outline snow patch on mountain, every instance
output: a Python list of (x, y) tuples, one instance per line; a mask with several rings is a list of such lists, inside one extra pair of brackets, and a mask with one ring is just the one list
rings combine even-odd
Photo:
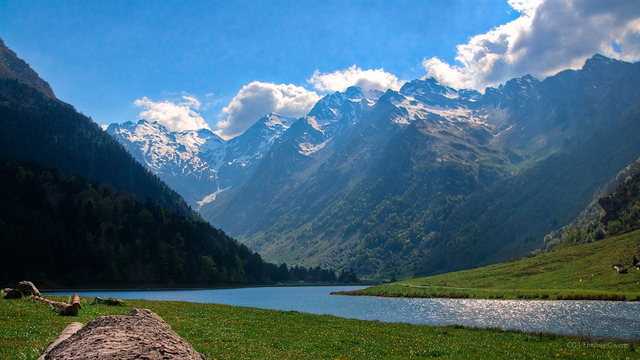
[(206, 204), (208, 204), (214, 201), (219, 194), (229, 189), (231, 187), (226, 187), (228, 188), (220, 189), (216, 190), (215, 192), (206, 196), (201, 200), (197, 202), (199, 208)]
[(423, 103), (411, 96), (405, 95), (401, 102), (396, 97), (392, 98), (392, 103), (401, 110), (401, 114), (391, 120), (395, 123), (405, 125), (419, 119), (427, 119), (432, 113), (452, 122), (462, 121), (466, 122), (486, 125), (486, 116), (479, 115), (472, 109), (465, 107), (450, 108), (438, 105), (431, 105)]
[(326, 145), (330, 140), (327, 140), (319, 144), (314, 144), (307, 142), (298, 144), (300, 148), (299, 153), (307, 156), (312, 154), (324, 148)]

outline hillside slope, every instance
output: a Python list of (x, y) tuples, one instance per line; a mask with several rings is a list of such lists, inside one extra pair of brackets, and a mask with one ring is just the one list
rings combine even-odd
[(260, 256), (201, 219), (178, 194), (140, 164), (115, 140), (90, 119), (54, 97), (34, 71), (0, 42), (1, 63), (11, 63), (12, 72), (0, 71), (0, 188), (0, 244), (3, 268), (0, 272), (0, 280), (5, 286), (30, 276), (34, 280), (48, 281), (51, 286), (107, 285), (130, 286), (143, 284), (158, 286), (176, 286), (180, 284), (263, 283), (277, 280), (281, 269), (276, 265), (264, 263)]
[[(398, 297), (457, 297), (502, 298), (573, 299), (640, 300), (640, 273), (632, 265), (633, 255), (640, 243), (640, 230), (597, 242), (559, 249), (551, 252), (540, 254), (534, 257), (521, 259), (474, 269), (466, 270), (371, 287), (351, 294), (356, 295), (391, 296)], [(629, 269), (627, 274), (619, 274), (612, 266), (618, 263)]]
[(630, 176), (618, 186), (615, 192), (599, 199), (604, 211), (594, 229), (605, 227), (609, 237), (604, 240), (573, 245), (572, 242), (564, 242), (552, 251), (521, 259), (515, 258), (503, 263), (479, 268), (414, 279), (392, 284), (378, 286), (355, 292), (354, 295), (407, 296), (429, 297), (442, 296), (458, 297), (541, 298), (608, 299), (612, 300), (629, 299), (640, 300), (640, 197), (640, 173), (636, 162), (631, 170), (634, 175)]
[(167, 286), (209, 286), (217, 284), (262, 283), (280, 280), (270, 278), (267, 265), (278, 275), (277, 265), (263, 264), (261, 257), (202, 220), (186, 218), (171, 210), (155, 205), (151, 201), (143, 202), (135, 195), (119, 191), (110, 184), (89, 183), (81, 177), (71, 177), (54, 169), (46, 169), (34, 163), (18, 163), (0, 158), (0, 263), (4, 264), (0, 276), (0, 284), (8, 285), (25, 278), (41, 283), (44, 287)]
[(541, 82), (529, 76), (512, 80), (496, 89), (488, 89), (484, 95), (443, 87), (431, 79), (417, 80), (407, 84), (398, 92), (389, 90), (341, 136), (332, 138), (317, 152), (307, 156), (297, 142), (284, 142), (265, 157), (258, 170), (246, 183), (202, 209), (203, 215), (270, 259), (305, 264), (355, 268), (362, 274), (433, 274), (504, 261), (540, 248), (547, 233), (571, 221), (591, 202), (594, 192), (640, 155), (640, 108), (640, 93), (635, 89), (640, 78), (640, 65), (621, 62), (596, 55), (579, 70), (564, 71)]

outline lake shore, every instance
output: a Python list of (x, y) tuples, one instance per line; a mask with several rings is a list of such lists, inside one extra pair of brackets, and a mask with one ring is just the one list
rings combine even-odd
[(134, 291), (182, 291), (205, 290), (239, 289), (248, 288), (277, 287), (297, 287), (316, 286), (320, 287), (339, 286), (372, 286), (377, 284), (364, 282), (360, 283), (329, 283), (307, 282), (292, 282), (290, 283), (262, 284), (258, 285), (251, 284), (239, 285), (204, 286), (184, 287), (150, 286), (112, 287), (88, 287), (52, 288), (39, 288), (42, 293), (49, 293), (54, 295), (57, 293), (83, 292)]
[[(270, 310), (291, 311), (313, 314), (327, 314), (345, 318), (407, 324), (437, 326), (459, 325), (482, 328), (499, 328), (505, 330), (552, 333), (559, 335), (576, 335), (577, 331), (566, 321), (578, 322), (589, 329), (592, 339), (635, 341), (639, 331), (632, 332), (632, 328), (640, 326), (640, 302), (550, 301), (512, 300), (505, 299), (433, 298), (429, 299), (415, 298), (395, 298), (371, 296), (341, 296), (329, 295), (333, 292), (363, 290), (363, 286), (299, 287), (273, 287), (180, 291), (133, 291), (79, 292), (80, 296), (87, 298), (118, 298), (125, 301), (140, 299), (151, 301), (174, 301), (206, 304), (210, 303)], [(59, 296), (70, 296), (76, 292), (54, 293)]]
[(221, 305), (165, 301), (127, 300), (124, 306), (91, 305), (91, 299), (83, 298), (83, 307), (77, 317), (61, 317), (41, 303), (30, 299), (12, 300), (0, 300), (0, 318), (3, 324), (0, 334), (0, 359), (35, 359), (54, 337), (68, 324), (74, 321), (85, 323), (98, 316), (125, 314), (133, 308), (147, 308), (161, 316), (175, 331), (209, 359), (317, 359), (321, 358), (358, 359), (382, 358), (387, 359), (404, 359), (414, 357), (445, 357), (455, 359), (571, 358), (576, 357), (587, 359), (634, 358), (640, 346), (637, 342), (594, 342), (586, 336), (570, 337), (537, 333), (470, 328), (457, 325), (447, 326), (429, 326), (346, 319), (328, 315), (315, 315), (289, 311), (280, 311)]

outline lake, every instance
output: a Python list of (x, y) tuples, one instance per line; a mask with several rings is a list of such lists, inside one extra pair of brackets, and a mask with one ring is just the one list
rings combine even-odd
[[(318, 314), (328, 314), (348, 318), (428, 325), (447, 325), (460, 324), (465, 326), (550, 333), (583, 337), (589, 336), (593, 339), (627, 341), (640, 341), (640, 302), (577, 301), (488, 300), (466, 299), (420, 299), (343, 296), (329, 295), (333, 291), (346, 291), (364, 288), (352, 286), (294, 286), (290, 287), (267, 287), (208, 290), (128, 291), (111, 291), (77, 292), (83, 297), (113, 297), (124, 299), (170, 300), (205, 303), (211, 303)], [(51, 292), (55, 295), (66, 295), (72, 292)]]

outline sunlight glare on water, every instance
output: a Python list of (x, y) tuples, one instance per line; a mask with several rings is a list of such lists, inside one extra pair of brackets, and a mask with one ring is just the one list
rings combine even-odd
[(383, 298), (359, 296), (334, 296), (329, 294), (334, 291), (355, 290), (363, 287), (319, 286), (297, 286), (293, 287), (273, 287), (209, 290), (155, 291), (79, 292), (82, 297), (114, 297), (126, 299), (170, 300), (206, 303), (213, 303), (269, 309), (333, 315), (348, 318), (428, 325), (461, 325), (473, 327), (561, 334), (584, 338), (629, 341), (640, 341), (640, 302), (580, 301), (448, 299)]

